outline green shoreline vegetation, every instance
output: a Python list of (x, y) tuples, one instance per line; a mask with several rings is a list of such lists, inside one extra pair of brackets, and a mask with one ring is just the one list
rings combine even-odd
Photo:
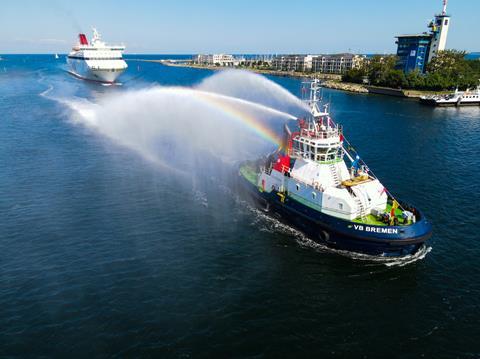
[(480, 60), (470, 60), (465, 58), (466, 53), (462, 51), (452, 50), (446, 50), (438, 53), (427, 66), (427, 70), (424, 75), (418, 71), (413, 71), (406, 74), (401, 70), (396, 69), (397, 57), (392, 55), (390, 56), (382, 56), (376, 55), (362, 68), (349, 70), (342, 77), (342, 82), (359, 83), (364, 83), (364, 79), (368, 79), (369, 84), (376, 86), (381, 86), (396, 89), (403, 89), (437, 91), (453, 90), (457, 87), (462, 90), (469, 88), (474, 88), (479, 84), (480, 76)]
[[(451, 50), (446, 50), (440, 52), (427, 66), (427, 70), (425, 74), (415, 71), (405, 74), (402, 70), (396, 69), (397, 55), (376, 55), (371, 58), (360, 68), (352, 69), (343, 74), (329, 74), (306, 71), (283, 71), (272, 68), (268, 62), (260, 61), (247, 61), (239, 64), (234, 68), (247, 70), (262, 74), (279, 76), (322, 79), (324, 87), (350, 92), (361, 93), (373, 92), (368, 87), (398, 91), (396, 95), (413, 98), (433, 94), (444, 94), (452, 92), (456, 88), (462, 90), (474, 88), (479, 85), (480, 77), (480, 59), (467, 59), (465, 51)], [(179, 63), (168, 60), (145, 60), (143, 61), (160, 62), (169, 66), (174, 66), (216, 70), (221, 70), (226, 68), (218, 65), (207, 65), (190, 62), (186, 63)]]

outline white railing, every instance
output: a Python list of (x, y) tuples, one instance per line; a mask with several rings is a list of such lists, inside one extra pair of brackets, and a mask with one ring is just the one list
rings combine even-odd
[(338, 129), (329, 130), (325, 131), (318, 131), (311, 129), (302, 129), (300, 133), (300, 136), (311, 138), (322, 139), (326, 139), (339, 136), (339, 133)]

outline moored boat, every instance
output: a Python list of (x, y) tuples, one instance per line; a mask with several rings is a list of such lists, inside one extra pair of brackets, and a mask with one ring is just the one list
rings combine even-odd
[(344, 136), (342, 127), (335, 123), (331, 118), (326, 105), (320, 110), (318, 97), (319, 85), (318, 80), (314, 80), (311, 85), (308, 103), (311, 109), (309, 117), (297, 121), (296, 127), (293, 131), (286, 124), (283, 144), (277, 151), (260, 160), (241, 163), (239, 170), (240, 187), (262, 208), (302, 231), (311, 239), (332, 248), (370, 255), (395, 257), (415, 254), (431, 235), (431, 225), (424, 215), (416, 208), (396, 199), (380, 182), (369, 168), (351, 148)]
[(420, 102), (424, 104), (436, 106), (473, 106), (480, 105), (480, 85), (474, 90), (458, 91), (458, 88), (453, 94), (441, 95), (436, 95), (424, 96), (420, 97)]

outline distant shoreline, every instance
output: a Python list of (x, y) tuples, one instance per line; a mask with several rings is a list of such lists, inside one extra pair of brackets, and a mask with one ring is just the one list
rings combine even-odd
[[(233, 69), (245, 70), (257, 73), (264, 74), (279, 76), (284, 77), (307, 78), (335, 79), (340, 79), (340, 75), (332, 74), (308, 74), (290, 71), (291, 72), (273, 70), (261, 69), (248, 68), (236, 67), (231, 67)], [(210, 65), (200, 65), (191, 63), (187, 63), (179, 61), (174, 61), (166, 59), (159, 60), (149, 59), (126, 59), (129, 60), (148, 62), (160, 63), (167, 66), (180, 67), (192, 68), (201, 69), (206, 69), (215, 71), (219, 71), (227, 69), (230, 69), (230, 67), (223, 67)]]
[[(300, 73), (292, 71), (288, 72), (284, 71), (236, 67), (233, 69), (245, 70), (260, 74), (277, 76), (281, 77), (300, 78), (310, 79), (317, 78), (323, 80), (323, 87), (352, 93), (363, 94), (376, 94), (406, 98), (418, 99), (422, 96), (428, 95), (450, 93), (448, 92), (441, 92), (414, 90), (407, 90), (383, 87), (363, 85), (355, 83), (341, 82), (341, 75), (336, 74), (304, 73)], [(127, 59), (130, 61), (136, 61), (160, 63), (166, 66), (192, 68), (206, 70), (219, 71), (227, 69), (226, 67), (213, 66), (209, 65), (201, 65), (190, 63), (186, 63), (181, 60), (174, 60), (164, 59), (160, 60), (150, 59), (142, 59)]]

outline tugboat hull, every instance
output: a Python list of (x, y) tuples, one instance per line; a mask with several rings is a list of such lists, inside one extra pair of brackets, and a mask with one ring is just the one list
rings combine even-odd
[(420, 220), (414, 224), (406, 226), (377, 226), (348, 221), (328, 215), (307, 206), (291, 198), (279, 196), (278, 192), (262, 192), (253, 184), (239, 174), (241, 188), (258, 206), (296, 228), (308, 236), (311, 240), (334, 249), (359, 253), (373, 256), (398, 257), (415, 254), (423, 244), (431, 235), (431, 224), (419, 213)]

